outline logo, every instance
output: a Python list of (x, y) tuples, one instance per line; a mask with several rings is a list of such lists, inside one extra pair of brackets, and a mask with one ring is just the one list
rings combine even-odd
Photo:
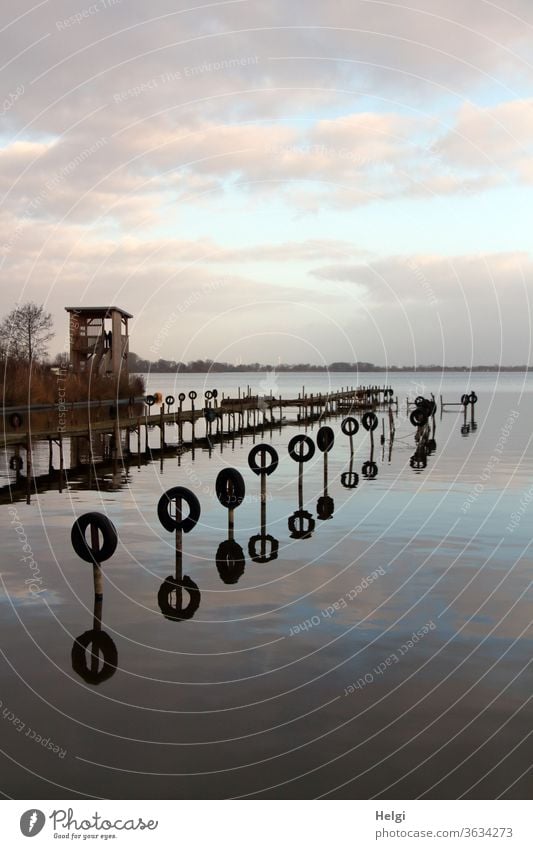
[(33, 837), (40, 833), (45, 824), (46, 818), (43, 812), (37, 809), (31, 809), (22, 814), (20, 821), (20, 828), (23, 835), (27, 837)]

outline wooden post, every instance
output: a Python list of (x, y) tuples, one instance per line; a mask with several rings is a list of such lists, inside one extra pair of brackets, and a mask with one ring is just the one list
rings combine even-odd
[(28, 430), (26, 437), (26, 455), (27, 453), (26, 462), (27, 485), (26, 488), (26, 503), (29, 505), (31, 502), (31, 489), (32, 467), (32, 454), (30, 434)]
[[(93, 562), (93, 577), (95, 598), (103, 598), (103, 576), (101, 566), (98, 562)], [(91, 547), (93, 551), (98, 551), (99, 547), (99, 532), (95, 523), (91, 523)]]
[(160, 450), (163, 451), (165, 447), (165, 429), (164, 410), (165, 408), (163, 403), (160, 408)]
[[(183, 548), (182, 542), (183, 532), (181, 528), (176, 528), (175, 535), (175, 575), (177, 583), (182, 581), (182, 570)], [(180, 496), (176, 500), (176, 521), (181, 524), (182, 516), (182, 500)], [(181, 585), (176, 585), (176, 595), (177, 605), (181, 611), (182, 608), (183, 589)]]
[(59, 448), (60, 462), (59, 485), (59, 492), (62, 493), (62, 488), (64, 468), (63, 440), (62, 433), (59, 433)]

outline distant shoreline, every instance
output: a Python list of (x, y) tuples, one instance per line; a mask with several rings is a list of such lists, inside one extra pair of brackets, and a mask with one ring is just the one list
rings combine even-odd
[(525, 374), (533, 371), (533, 367), (523, 366), (508, 366), (439, 367), (435, 366), (407, 367), (382, 367), (338, 368), (314, 366), (298, 366), (294, 367), (285, 365), (271, 366), (250, 366), (245, 367), (192, 369), (185, 367), (171, 369), (152, 366), (142, 369), (130, 367), (130, 373), (135, 374), (236, 374), (265, 373), (273, 372), (280, 373), (299, 373), (303, 374), (312, 373), (368, 374), (437, 373), (445, 374), (450, 373), (508, 373)]

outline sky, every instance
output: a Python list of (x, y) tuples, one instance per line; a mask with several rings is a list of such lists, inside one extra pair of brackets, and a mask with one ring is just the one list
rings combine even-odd
[(0, 254), (2, 314), (30, 299), (52, 312), (56, 337), (50, 353), (65, 351), (68, 332), (66, 306), (118, 305), (132, 314), (130, 348), (143, 357), (188, 361), (202, 357), (231, 362), (292, 363), (371, 362), (387, 365), (531, 364), (533, 137), (533, 5), (530, 0), (408, 0), (227, 0), (220, 2), (161, 0), (67, 0), (20, 1), (0, 11)]

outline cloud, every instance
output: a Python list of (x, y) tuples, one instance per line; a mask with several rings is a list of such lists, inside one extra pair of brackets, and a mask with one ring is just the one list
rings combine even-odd
[[(2, 134), (0, 138), (0, 259), (5, 277), (16, 296), (49, 301), (60, 325), (63, 305), (76, 293), (87, 302), (115, 297), (143, 320), (136, 331), (140, 348), (154, 333), (167, 302), (186, 301), (190, 291), (223, 277), (224, 286), (189, 304), (184, 334), (199, 357), (202, 345), (224, 348), (226, 326), (240, 339), (239, 321), (264, 336), (266, 357), (279, 350), (266, 328), (279, 326), (317, 345), (330, 359), (341, 359), (339, 326), (369, 347), (360, 359), (378, 358), (395, 332), (394, 353), (412, 356), (415, 336), (428, 349), (442, 327), (456, 340), (454, 310), (464, 303), (480, 310), (475, 322), (487, 346), (497, 338), (497, 308), (505, 320), (523, 328), (528, 306), (522, 276), (530, 271), (526, 244), (479, 258), (468, 253), (469, 238), (461, 226), (477, 196), (508, 184), (528, 190), (533, 180), (531, 161), (533, 130), (529, 49), (533, 13), (529, 0), (507, 0), (504, 9), (484, 0), (414, 0), (407, 6), (399, 0), (349, 0), (257, 3), (235, 0), (210, 5), (193, 0), (180, 10), (166, 0), (99, 0), (75, 6), (68, 0), (33, 6), (24, 0), (0, 27), (3, 72)], [(449, 260), (430, 247), (443, 242), (433, 225), (430, 205), (436, 197), (449, 204)], [(424, 235), (424, 247), (405, 246), (406, 257), (386, 257), (388, 242), (398, 243), (406, 215)], [(491, 205), (491, 228), (477, 217), (475, 240), (490, 232), (505, 243), (510, 212)], [(366, 240), (384, 246), (375, 262), (364, 237), (367, 213), (373, 230)], [(402, 309), (410, 314), (404, 333), (397, 333)], [(469, 325), (463, 314), (464, 350), (467, 354)], [(481, 313), (487, 286), (492, 279), (489, 306)], [(194, 335), (199, 327), (211, 328), (206, 336)], [(227, 325), (218, 317), (231, 307)]]

